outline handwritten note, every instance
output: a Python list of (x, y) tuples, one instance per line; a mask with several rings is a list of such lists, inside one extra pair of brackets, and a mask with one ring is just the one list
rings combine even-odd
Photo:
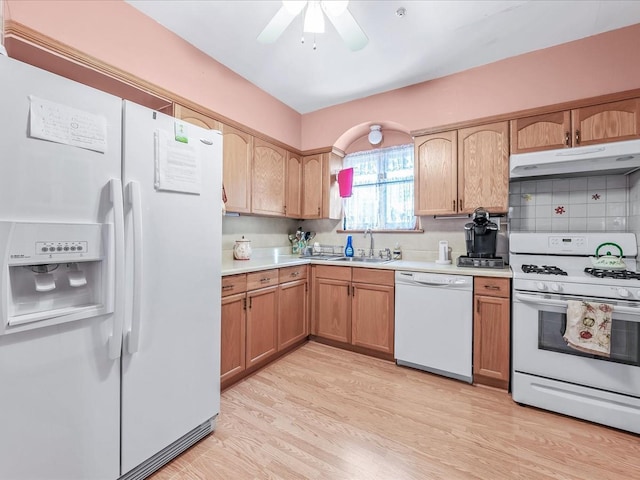
[(107, 122), (104, 116), (97, 115), (61, 104), (31, 96), (30, 97), (30, 112), (29, 135), (34, 138), (38, 138), (102, 153), (106, 153), (107, 143)]
[(192, 144), (176, 141), (175, 136), (168, 132), (160, 130), (156, 132), (156, 141), (155, 164), (156, 169), (155, 182), (155, 189), (194, 194), (200, 195), (201, 191), (201, 165), (197, 150)]

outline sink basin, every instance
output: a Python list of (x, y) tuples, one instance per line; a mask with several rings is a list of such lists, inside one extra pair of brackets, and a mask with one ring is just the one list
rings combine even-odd
[(394, 260), (383, 259), (385, 258), (365, 257), (341, 257), (332, 260), (335, 261), (347, 262), (360, 263), (369, 263), (380, 264), (392, 262)]

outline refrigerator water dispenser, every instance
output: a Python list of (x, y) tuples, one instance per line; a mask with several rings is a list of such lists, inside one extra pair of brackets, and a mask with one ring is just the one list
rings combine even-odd
[(113, 278), (113, 268), (108, 260), (110, 256), (108, 239), (111, 238), (109, 225), (0, 222), (0, 254), (3, 254), (2, 287), (0, 294), (1, 334), (5, 328), (5, 333), (72, 321), (113, 312), (113, 295), (109, 286), (109, 278)]

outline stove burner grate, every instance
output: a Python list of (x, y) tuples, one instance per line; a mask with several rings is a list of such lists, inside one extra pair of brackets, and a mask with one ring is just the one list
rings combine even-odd
[(566, 276), (567, 272), (555, 266), (549, 266), (545, 265), (541, 266), (533, 265), (527, 264), (529, 265), (522, 265), (522, 271), (525, 273), (534, 273), (548, 275), (561, 275)]
[(595, 277), (600, 278), (626, 279), (635, 280), (640, 280), (640, 273), (626, 270), (610, 270), (587, 267), (584, 272)]

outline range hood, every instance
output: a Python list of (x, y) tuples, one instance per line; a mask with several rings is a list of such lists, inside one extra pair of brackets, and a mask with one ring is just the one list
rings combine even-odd
[(558, 176), (564, 177), (603, 174), (627, 174), (640, 169), (640, 140), (625, 141), (580, 147), (510, 155), (510, 179)]

